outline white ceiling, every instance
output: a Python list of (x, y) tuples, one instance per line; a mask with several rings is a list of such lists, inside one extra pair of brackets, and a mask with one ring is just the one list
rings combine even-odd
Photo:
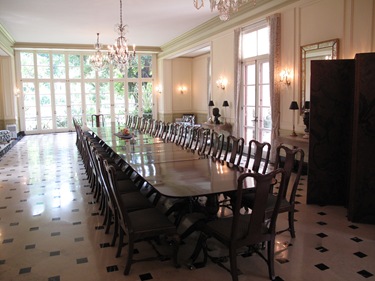
[[(0, 24), (6, 29), (16, 42), (31, 43), (94, 44), (96, 40), (96, 33), (100, 32), (100, 42), (106, 45), (112, 44), (117, 36), (114, 30), (114, 25), (120, 22), (120, 0), (11, 0), (0, 0)], [(128, 41), (130, 45), (158, 47), (216, 16), (218, 11), (211, 12), (208, 0), (203, 8), (197, 11), (193, 5), (193, 0), (123, 0), (123, 23), (129, 25)]]

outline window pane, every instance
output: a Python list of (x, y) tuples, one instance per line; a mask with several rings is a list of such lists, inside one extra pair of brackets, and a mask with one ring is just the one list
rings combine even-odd
[(98, 71), (98, 74), (99, 78), (110, 78), (110, 68), (108, 67), (104, 67), (102, 70)]
[(129, 114), (134, 115), (138, 115), (138, 83), (130, 82), (128, 84), (128, 100)]
[(42, 125), (41, 129), (44, 130), (48, 129), (52, 129), (52, 123), (51, 92), (51, 87), (50, 83), (44, 82), (43, 82), (39, 84), (39, 93), (40, 107), (41, 125)]
[(261, 66), (261, 78), (260, 83), (263, 84), (269, 84), (270, 82), (269, 78), (270, 76), (269, 64), (268, 62), (266, 63), (262, 63)]
[(83, 56), (84, 66), (84, 78), (88, 79), (89, 78), (95, 78), (95, 71), (91, 66), (89, 62), (89, 55), (85, 55)]
[(53, 59), (53, 77), (57, 79), (65, 79), (66, 75), (65, 74), (65, 55), (63, 54), (54, 54), (52, 55)]
[(152, 118), (152, 102), (153, 104), (152, 97), (152, 83), (150, 82), (143, 82), (142, 85), (142, 92), (143, 116), (148, 118)]
[(248, 86), (247, 89), (245, 96), (244, 94), (245, 98), (244, 105), (251, 106), (255, 106), (255, 86)]
[(38, 53), (37, 56), (37, 62), (38, 74), (38, 78), (45, 78), (49, 79), (51, 77), (50, 60), (50, 55), (48, 54), (42, 53)]
[(262, 87), (261, 85), (260, 98), (259, 105), (262, 106), (266, 106), (270, 107), (271, 106), (270, 101), (270, 90), (269, 85), (263, 85)]
[(247, 58), (256, 56), (257, 52), (257, 48), (256, 41), (257, 43), (256, 36), (256, 32), (251, 32), (243, 35), (243, 58)]
[(152, 78), (152, 56), (150, 55), (142, 55), (141, 58), (142, 76), (140, 77), (145, 78)]
[(269, 29), (267, 26), (266, 28), (260, 29), (258, 32), (258, 38), (257, 42), (258, 46), (258, 55), (269, 54), (270, 45), (269, 44)]
[(138, 56), (137, 56), (132, 60), (130, 61), (128, 69), (128, 78), (137, 78), (138, 76)]
[(21, 74), (22, 78), (33, 78), (35, 77), (34, 64), (34, 57), (33, 53), (23, 52), (20, 53), (21, 65)]
[(69, 55), (69, 78), (73, 79), (77, 79), (81, 78), (81, 67), (80, 55)]
[(255, 85), (256, 78), (256, 74), (255, 69), (256, 69), (254, 64), (251, 65), (249, 65), (246, 69), (246, 75), (247, 73), (246, 80), (247, 85)]
[(99, 84), (100, 88), (100, 113), (104, 115), (105, 120), (110, 123), (110, 103), (111, 105), (110, 98), (110, 93), (109, 88), (110, 84), (108, 83), (101, 83)]

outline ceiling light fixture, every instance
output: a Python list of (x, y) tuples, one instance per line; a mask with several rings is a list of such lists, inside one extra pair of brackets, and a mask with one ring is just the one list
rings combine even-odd
[[(225, 21), (229, 19), (231, 14), (237, 12), (239, 7), (244, 4), (250, 1), (248, 0), (210, 0), (210, 4), (211, 10), (212, 11), (216, 8), (219, 12), (219, 16), (220, 20)], [(193, 0), (194, 7), (197, 9), (204, 7), (204, 0)], [(256, 0), (251, 0), (251, 1), (255, 7), (256, 4)]]
[(95, 47), (96, 51), (94, 55), (90, 56), (89, 61), (92, 67), (95, 71), (99, 71), (103, 69), (107, 64), (108, 62), (106, 56), (100, 51), (102, 47), (102, 45), (99, 41), (99, 33), (97, 33), (97, 41), (95, 45), (94, 43), (94, 49)]
[(112, 65), (118, 69), (121, 73), (125, 73), (127, 67), (130, 61), (134, 59), (136, 53), (135, 50), (135, 46), (134, 44), (132, 52), (129, 51), (125, 35), (128, 31), (128, 25), (124, 25), (122, 19), (122, 0), (120, 0), (120, 23), (115, 25), (115, 31), (120, 35), (116, 40), (114, 45), (107, 47), (109, 48), (108, 57)]

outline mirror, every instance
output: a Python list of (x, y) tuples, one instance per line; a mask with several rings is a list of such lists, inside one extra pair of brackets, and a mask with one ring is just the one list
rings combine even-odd
[(302, 115), (305, 101), (310, 101), (310, 76), (311, 60), (322, 60), (337, 59), (339, 50), (339, 39), (332, 39), (334, 40), (325, 41), (307, 45), (301, 47), (301, 66), (300, 70), (301, 84), (300, 97), (299, 101), (301, 113)]

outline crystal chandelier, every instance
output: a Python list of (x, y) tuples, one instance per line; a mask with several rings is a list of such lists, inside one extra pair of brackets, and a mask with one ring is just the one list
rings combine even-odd
[(106, 56), (100, 51), (102, 47), (102, 45), (103, 44), (99, 43), (99, 33), (97, 33), (97, 41), (95, 45), (94, 43), (94, 49), (95, 47), (96, 51), (94, 55), (90, 56), (89, 61), (92, 67), (95, 71), (99, 71), (103, 69), (107, 64), (108, 62)]
[(115, 30), (119, 36), (115, 41), (114, 45), (108, 47), (109, 49), (108, 53), (108, 57), (112, 65), (118, 69), (122, 73), (126, 72), (126, 68), (131, 60), (135, 58), (135, 47), (133, 44), (133, 51), (129, 52), (127, 41), (125, 35), (128, 31), (128, 25), (124, 25), (122, 19), (122, 0), (120, 0), (120, 24), (115, 24)]
[[(229, 19), (231, 14), (237, 12), (239, 7), (244, 4), (250, 1), (248, 0), (210, 0), (211, 11), (212, 11), (216, 8), (219, 12), (219, 16), (220, 20), (225, 21)], [(204, 0), (193, 0), (194, 6), (197, 9), (201, 9), (204, 5)], [(253, 5), (256, 5), (256, 0), (252, 0)]]

